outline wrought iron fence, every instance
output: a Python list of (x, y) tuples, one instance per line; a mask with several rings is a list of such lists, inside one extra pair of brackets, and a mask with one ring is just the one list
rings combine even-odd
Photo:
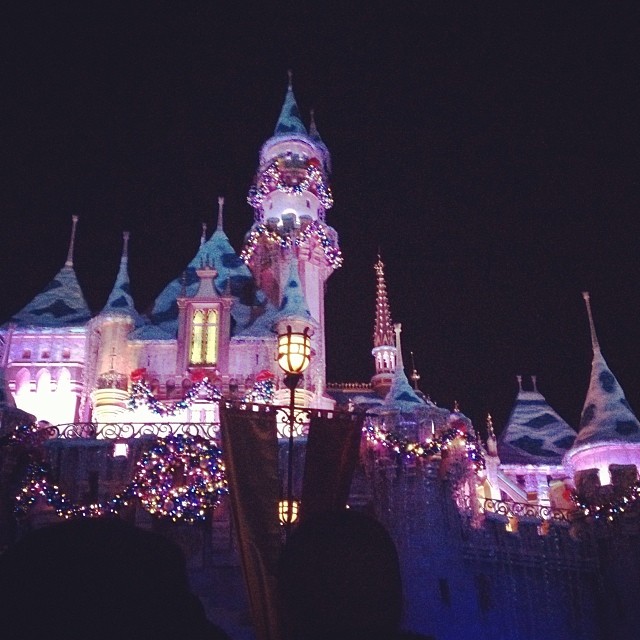
[(504, 516), (508, 518), (514, 517), (520, 519), (544, 520), (559, 523), (565, 523), (569, 524), (568, 510), (560, 509), (538, 504), (498, 500), (488, 498), (486, 499), (480, 499), (480, 509), (486, 514), (494, 514)]
[(60, 438), (65, 439), (90, 439), (123, 440), (148, 436), (159, 438), (167, 437), (180, 434), (203, 437), (209, 439), (217, 439), (219, 432), (219, 423), (187, 422), (123, 423), (74, 423), (45, 427), (48, 439)]

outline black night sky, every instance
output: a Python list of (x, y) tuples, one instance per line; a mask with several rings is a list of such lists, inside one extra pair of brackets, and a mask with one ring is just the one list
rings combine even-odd
[(373, 266), (379, 246), (386, 270), (393, 321), (402, 322), (405, 361), (414, 350), (423, 390), (442, 406), (459, 399), (463, 411), (482, 425), (489, 410), (501, 429), (516, 391), (515, 374), (538, 374), (540, 390), (567, 421), (576, 426), (588, 383), (591, 353), (581, 290), (590, 289), (602, 350), (637, 413), (640, 409), (640, 268), (639, 176), (640, 14), (636, 3), (448, 3), (398, 2), (361, 3), (358, 8), (332, 8), (330, 3), (263, 3), (259, 12), (242, 3), (162, 2), (19, 3), (2, 17), (2, 113), (0, 129), (2, 237), (1, 320), (25, 305), (60, 270), (66, 255), (71, 213), (80, 215), (75, 269), (94, 312), (104, 304), (117, 270), (123, 229), (132, 231), (130, 267), (137, 308), (144, 312), (165, 284), (182, 271), (197, 249), (202, 220), (213, 226), (217, 195), (226, 196), (225, 229), (238, 251), (253, 219), (245, 198), (256, 168), (259, 147), (272, 133), (286, 90), (286, 69), (294, 69), (294, 90), (303, 114), (315, 107), (317, 125), (332, 154), (335, 205), (327, 220), (339, 233), (346, 265), (329, 280), (327, 298), (328, 373), (331, 381), (368, 380), (373, 372), (371, 349), (375, 285)]

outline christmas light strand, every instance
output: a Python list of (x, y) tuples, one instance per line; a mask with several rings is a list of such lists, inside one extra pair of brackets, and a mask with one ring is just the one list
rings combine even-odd
[[(255, 184), (251, 187), (246, 201), (255, 209), (262, 211), (262, 205), (268, 194), (276, 190), (288, 194), (301, 195), (308, 191), (315, 194), (326, 211), (333, 206), (333, 199), (330, 187), (325, 184), (323, 174), (317, 161), (313, 159), (306, 161), (297, 156), (280, 156), (269, 165), (258, 177)], [(301, 181), (294, 183), (291, 179), (292, 170), (297, 173), (302, 170), (304, 176)], [(291, 166), (297, 161), (300, 166)]]
[(457, 445), (457, 443), (463, 443), (466, 455), (476, 472), (485, 468), (484, 458), (477, 442), (475, 435), (458, 426), (452, 425), (435, 438), (420, 443), (409, 440), (404, 435), (387, 431), (381, 427), (368, 420), (363, 427), (363, 431), (366, 438), (371, 444), (383, 446), (402, 456), (409, 458), (430, 458)]
[(127, 404), (128, 408), (133, 411), (142, 406), (149, 408), (152, 412), (160, 416), (174, 416), (190, 407), (196, 399), (203, 399), (210, 402), (218, 402), (221, 398), (221, 393), (219, 389), (208, 380), (208, 377), (193, 384), (185, 394), (182, 399), (169, 403), (160, 401), (156, 398), (145, 380), (139, 380), (133, 383), (130, 395)]
[(58, 516), (67, 519), (81, 517), (101, 517), (107, 515), (116, 515), (136, 498), (150, 514), (190, 524), (203, 520), (208, 512), (218, 506), (221, 496), (228, 492), (224, 465), (221, 459), (221, 452), (215, 443), (196, 436), (177, 435), (159, 441), (152, 449), (145, 453), (137, 465), (136, 473), (131, 483), (121, 492), (105, 502), (86, 505), (75, 505), (57, 486), (48, 480), (49, 470), (44, 463), (34, 461), (28, 465), (23, 486), (16, 497), (15, 512), (18, 517), (26, 515), (41, 496), (55, 511)]
[(275, 383), (273, 379), (257, 380), (253, 385), (252, 389), (246, 393), (243, 399), (244, 402), (260, 404), (273, 404), (275, 391)]
[(298, 235), (293, 237), (288, 234), (269, 229), (263, 224), (256, 225), (249, 234), (244, 247), (240, 254), (240, 259), (248, 265), (259, 243), (264, 241), (276, 244), (282, 248), (287, 248), (293, 246), (299, 246), (313, 237), (321, 246), (328, 263), (333, 269), (337, 269), (344, 263), (341, 251), (328, 236), (324, 224), (316, 219), (306, 226)]
[(576, 492), (572, 493), (572, 498), (577, 508), (585, 517), (590, 518), (596, 521), (603, 520), (608, 522), (612, 522), (624, 514), (640, 504), (640, 480), (623, 489), (615, 488), (615, 495), (599, 500), (580, 498)]

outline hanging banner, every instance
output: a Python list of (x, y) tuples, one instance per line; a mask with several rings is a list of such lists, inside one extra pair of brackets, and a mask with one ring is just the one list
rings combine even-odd
[(348, 498), (352, 479), (358, 460), (363, 420), (363, 414), (337, 412), (317, 411), (312, 410), (311, 415), (307, 445), (301, 504), (301, 518), (307, 518), (318, 512), (344, 510)]
[(230, 498), (244, 575), (253, 619), (258, 640), (277, 640), (279, 636), (276, 601), (276, 568), (281, 545), (281, 533), (278, 518), (279, 485), (278, 480), (278, 447), (275, 409), (265, 406), (256, 411), (226, 406), (221, 402), (221, 424), (223, 447)]

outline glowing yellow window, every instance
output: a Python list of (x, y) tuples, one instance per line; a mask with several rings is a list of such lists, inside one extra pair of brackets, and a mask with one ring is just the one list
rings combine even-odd
[(213, 365), (217, 363), (218, 314), (218, 311), (214, 309), (198, 309), (193, 312), (191, 333), (190, 356), (190, 364), (195, 365)]

